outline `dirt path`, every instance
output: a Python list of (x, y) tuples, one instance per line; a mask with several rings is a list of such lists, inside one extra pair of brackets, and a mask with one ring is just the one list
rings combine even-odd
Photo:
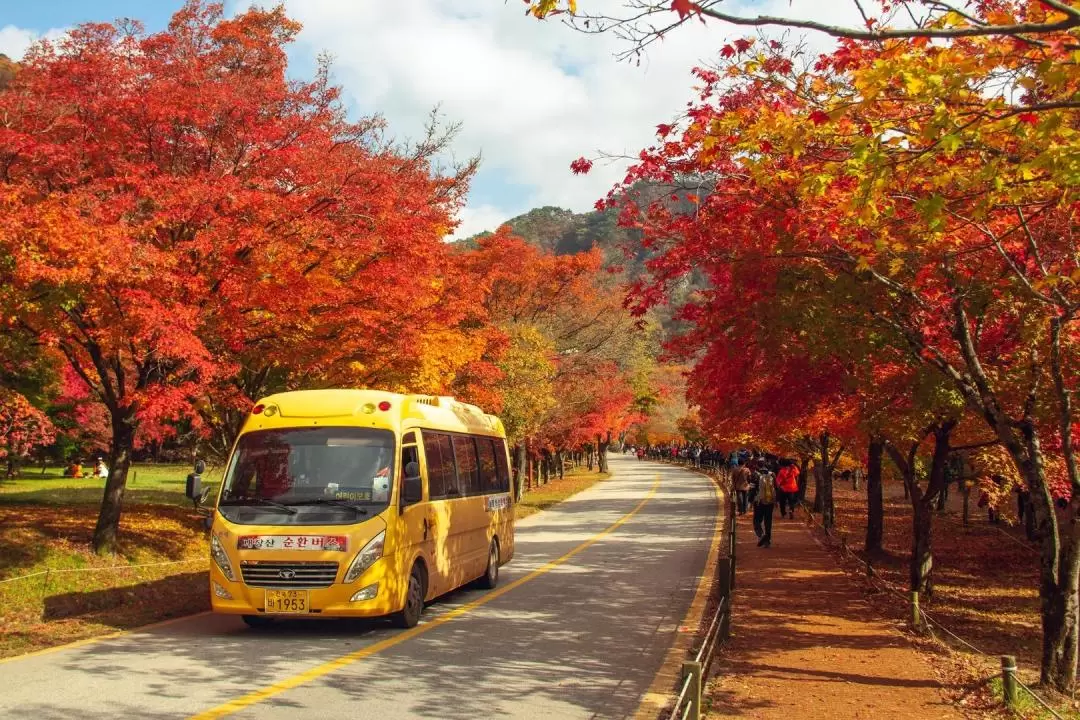
[(856, 584), (839, 569), (831, 556), (817, 544), (801, 521), (782, 519), (776, 512), (771, 549), (757, 548), (749, 512), (738, 520), (737, 574), (732, 637), (725, 649), (710, 690), (711, 716), (793, 720), (863, 718), (963, 718), (962, 714), (948, 702), (928, 660), (915, 649), (900, 632), (870, 609)]

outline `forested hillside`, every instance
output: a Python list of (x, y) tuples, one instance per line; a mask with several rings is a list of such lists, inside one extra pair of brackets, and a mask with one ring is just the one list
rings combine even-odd
[[(636, 228), (620, 226), (616, 207), (579, 213), (553, 206), (543, 206), (506, 221), (514, 235), (543, 250), (558, 255), (573, 255), (599, 248), (603, 254), (605, 269), (618, 275), (626, 285), (632, 285), (649, 274), (648, 261), (662, 247), (645, 245), (642, 232)], [(679, 333), (682, 326), (674, 316), (676, 309), (706, 286), (705, 278), (696, 272), (679, 279), (678, 286), (672, 289), (671, 304), (656, 309), (655, 318), (663, 327), (668, 338)], [(670, 194), (672, 189), (658, 185), (641, 185), (632, 190), (640, 195), (639, 202), (651, 202)], [(670, 195), (669, 201), (676, 212), (691, 212), (692, 205), (676, 195)], [(475, 248), (477, 240), (493, 233), (484, 232), (457, 243), (464, 248)]]

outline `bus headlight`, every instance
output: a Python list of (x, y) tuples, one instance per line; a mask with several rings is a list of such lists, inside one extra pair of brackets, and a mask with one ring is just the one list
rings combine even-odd
[(377, 560), (382, 557), (385, 535), (385, 531), (381, 531), (366, 544), (353, 561), (343, 579), (343, 583), (350, 583), (354, 581)]
[(235, 577), (229, 557), (215, 535), (211, 535), (211, 553), (212, 557), (226, 578), (230, 581), (235, 581)]

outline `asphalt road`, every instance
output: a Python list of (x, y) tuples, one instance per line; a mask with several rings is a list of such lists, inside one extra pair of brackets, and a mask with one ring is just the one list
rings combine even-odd
[(238, 618), (204, 614), (85, 645), (61, 649), (0, 664), (0, 717), (63, 719), (232, 717), (251, 718), (620, 718), (632, 716), (659, 670), (699, 585), (713, 533), (717, 506), (713, 486), (705, 477), (670, 466), (612, 456), (613, 477), (555, 507), (518, 523), (516, 553), (495, 591), (460, 590), (432, 603), (418, 627), (402, 632), (381, 621), (294, 621), (259, 630), (248, 629)]

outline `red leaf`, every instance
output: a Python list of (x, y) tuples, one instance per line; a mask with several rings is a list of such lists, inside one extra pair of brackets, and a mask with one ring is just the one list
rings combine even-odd
[(1036, 113), (1030, 112), (1025, 112), (1018, 115), (1018, 120), (1022, 122), (1032, 126), (1036, 125), (1038, 121), (1038, 117)]
[(820, 110), (816, 110), (809, 114), (809, 120), (818, 125), (826, 124), (832, 119), (824, 112)]
[(661, 138), (665, 138), (671, 133), (673, 128), (672, 125), (666, 124), (661, 124), (657, 126), (657, 133)]
[(691, 14), (700, 11), (700, 7), (695, 3), (690, 0), (672, 0), (671, 9), (679, 14), (680, 19), (684, 19)]
[(593, 162), (583, 157), (580, 157), (572, 162), (570, 166), (571, 169), (574, 174), (586, 174), (592, 169)]
[(753, 40), (747, 39), (737, 39), (735, 42), (735, 48), (740, 54), (746, 52), (751, 48), (753, 44)]

